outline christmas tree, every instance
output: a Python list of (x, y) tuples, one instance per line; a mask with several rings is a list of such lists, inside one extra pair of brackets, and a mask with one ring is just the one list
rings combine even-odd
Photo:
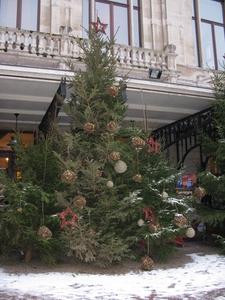
[(215, 172), (204, 171), (198, 174), (198, 178), (200, 182), (200, 186), (195, 193), (195, 200), (197, 200), (196, 207), (201, 221), (213, 229), (212, 234), (222, 246), (222, 251), (225, 251), (224, 243), (225, 239), (224, 227), (225, 223), (225, 178), (224, 174), (225, 170), (225, 96), (225, 72), (223, 68), (223, 72), (218, 73), (214, 72), (212, 79), (213, 83), (213, 88), (216, 101), (212, 103), (212, 108), (213, 114), (212, 121), (214, 125), (215, 132), (214, 133), (214, 139), (206, 135), (202, 134), (200, 138), (203, 151), (206, 157), (210, 158), (215, 167)]
[(72, 90), (70, 100), (62, 103), (65, 111), (71, 120), (71, 131), (66, 133), (59, 130), (58, 149), (55, 154), (60, 163), (61, 171), (61, 179), (65, 186), (64, 191), (56, 191), (58, 215), (61, 221), (61, 239), (64, 244), (64, 250), (70, 256), (74, 255), (81, 260), (87, 262), (94, 262), (101, 266), (107, 266), (114, 262), (134, 258), (140, 255), (145, 255), (142, 261), (143, 268), (150, 270), (153, 266), (153, 260), (148, 256), (165, 258), (174, 250), (174, 239), (183, 236), (187, 228), (187, 218), (190, 212), (189, 206), (185, 203), (186, 199), (177, 197), (175, 186), (180, 175), (176, 168), (161, 151), (160, 144), (151, 137), (149, 132), (141, 127), (121, 126), (127, 107), (124, 92), (126, 85), (126, 77), (120, 76), (116, 73), (117, 61), (117, 55), (113, 51), (114, 42), (107, 39), (105, 35), (105, 25), (98, 20), (88, 32), (89, 40), (75, 38), (81, 52), (79, 59), (85, 66), (85, 71), (75, 68), (71, 61), (67, 64), (74, 73), (73, 77), (69, 79), (69, 88)]
[(60, 239), (58, 239), (59, 227), (59, 222), (58, 217), (54, 218), (55, 212), (55, 189), (60, 190), (61, 182), (59, 179), (59, 169), (57, 165), (57, 161), (53, 153), (53, 148), (55, 151), (55, 135), (52, 131), (45, 137), (40, 133), (35, 145), (30, 143), (26, 148), (22, 143), (21, 135), (17, 131), (16, 140), (16, 144), (12, 147), (15, 155), (16, 163), (21, 177), (15, 180), (5, 175), (4, 173), (0, 174), (0, 180), (3, 186), (4, 199), (2, 201), (0, 220), (1, 227), (0, 234), (0, 247), (4, 255), (9, 255), (16, 252), (21, 253), (27, 262), (31, 261), (31, 257), (41, 258), (44, 262), (51, 264), (56, 263), (58, 254), (61, 247)]

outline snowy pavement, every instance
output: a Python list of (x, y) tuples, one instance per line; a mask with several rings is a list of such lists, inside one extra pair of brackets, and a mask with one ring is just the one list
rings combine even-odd
[(161, 269), (153, 270), (149, 272), (141, 271), (137, 273), (129, 273), (122, 275), (96, 275), (65, 273), (25, 274), (13, 274), (5, 273), (1, 267), (0, 271), (0, 299), (52, 299), (56, 300), (71, 299), (80, 299), (84, 300), (97, 299), (117, 300), (136, 299), (154, 299), (161, 299), (186, 300), (184, 299), (198, 300), (202, 299), (207, 300), (220, 300), (225, 299), (225, 257), (217, 254), (209, 255), (204, 255), (201, 252), (193, 254), (186, 254), (194, 260), (190, 263), (185, 264), (183, 268), (173, 268), (165, 270)]

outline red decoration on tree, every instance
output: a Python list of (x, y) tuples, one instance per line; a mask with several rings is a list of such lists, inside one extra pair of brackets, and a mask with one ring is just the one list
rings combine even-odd
[[(145, 220), (150, 220), (155, 224), (156, 224), (155, 217), (155, 215), (152, 211), (150, 206), (150, 204), (146, 210), (146, 208), (142, 208), (142, 209), (145, 213)], [(151, 215), (150, 217), (149, 215), (149, 211)]]
[(96, 33), (101, 32), (104, 34), (106, 34), (105, 29), (108, 25), (107, 24), (103, 24), (100, 20), (98, 16), (97, 18), (97, 22), (92, 22), (90, 23), (94, 26), (95, 30)]
[(148, 142), (146, 142), (147, 147), (148, 145), (149, 147), (148, 153), (155, 152), (159, 153), (159, 149), (158, 148), (160, 145), (160, 143), (154, 141), (154, 140), (151, 136)]
[[(62, 220), (61, 228), (63, 228), (68, 225), (72, 226), (73, 227), (77, 226), (75, 225), (76, 215), (73, 213), (72, 212), (69, 206), (68, 206), (65, 212), (62, 212), (57, 214)], [(66, 218), (68, 214), (69, 214), (71, 218), (70, 220), (66, 220)]]

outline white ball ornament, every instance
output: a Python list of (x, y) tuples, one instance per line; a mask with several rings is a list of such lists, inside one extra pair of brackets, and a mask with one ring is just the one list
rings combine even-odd
[(119, 160), (115, 163), (114, 170), (118, 173), (123, 173), (127, 170), (127, 166), (126, 163), (121, 160)]
[(107, 187), (108, 187), (112, 188), (114, 185), (112, 181), (107, 181)]
[(195, 235), (195, 230), (194, 229), (190, 227), (189, 229), (188, 227), (185, 233), (188, 238), (193, 238)]
[(164, 200), (165, 198), (165, 200), (168, 199), (168, 193), (164, 191), (163, 190), (162, 196)]
[(138, 226), (142, 227), (144, 224), (144, 220), (143, 219), (139, 219), (137, 223), (138, 225)]

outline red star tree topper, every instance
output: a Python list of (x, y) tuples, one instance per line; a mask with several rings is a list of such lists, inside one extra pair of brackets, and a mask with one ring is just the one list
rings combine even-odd
[[(76, 215), (73, 213), (72, 212), (69, 206), (68, 206), (65, 212), (62, 212), (57, 214), (62, 220), (61, 228), (63, 228), (68, 225), (72, 226), (73, 227), (77, 226), (75, 225)], [(68, 220), (66, 218), (68, 214), (69, 214), (71, 218), (72, 219)]]
[(103, 24), (100, 20), (98, 16), (97, 18), (97, 22), (92, 22), (90, 23), (94, 26), (95, 30), (96, 33), (101, 32), (104, 34), (106, 34), (105, 30), (108, 25), (107, 24)]

